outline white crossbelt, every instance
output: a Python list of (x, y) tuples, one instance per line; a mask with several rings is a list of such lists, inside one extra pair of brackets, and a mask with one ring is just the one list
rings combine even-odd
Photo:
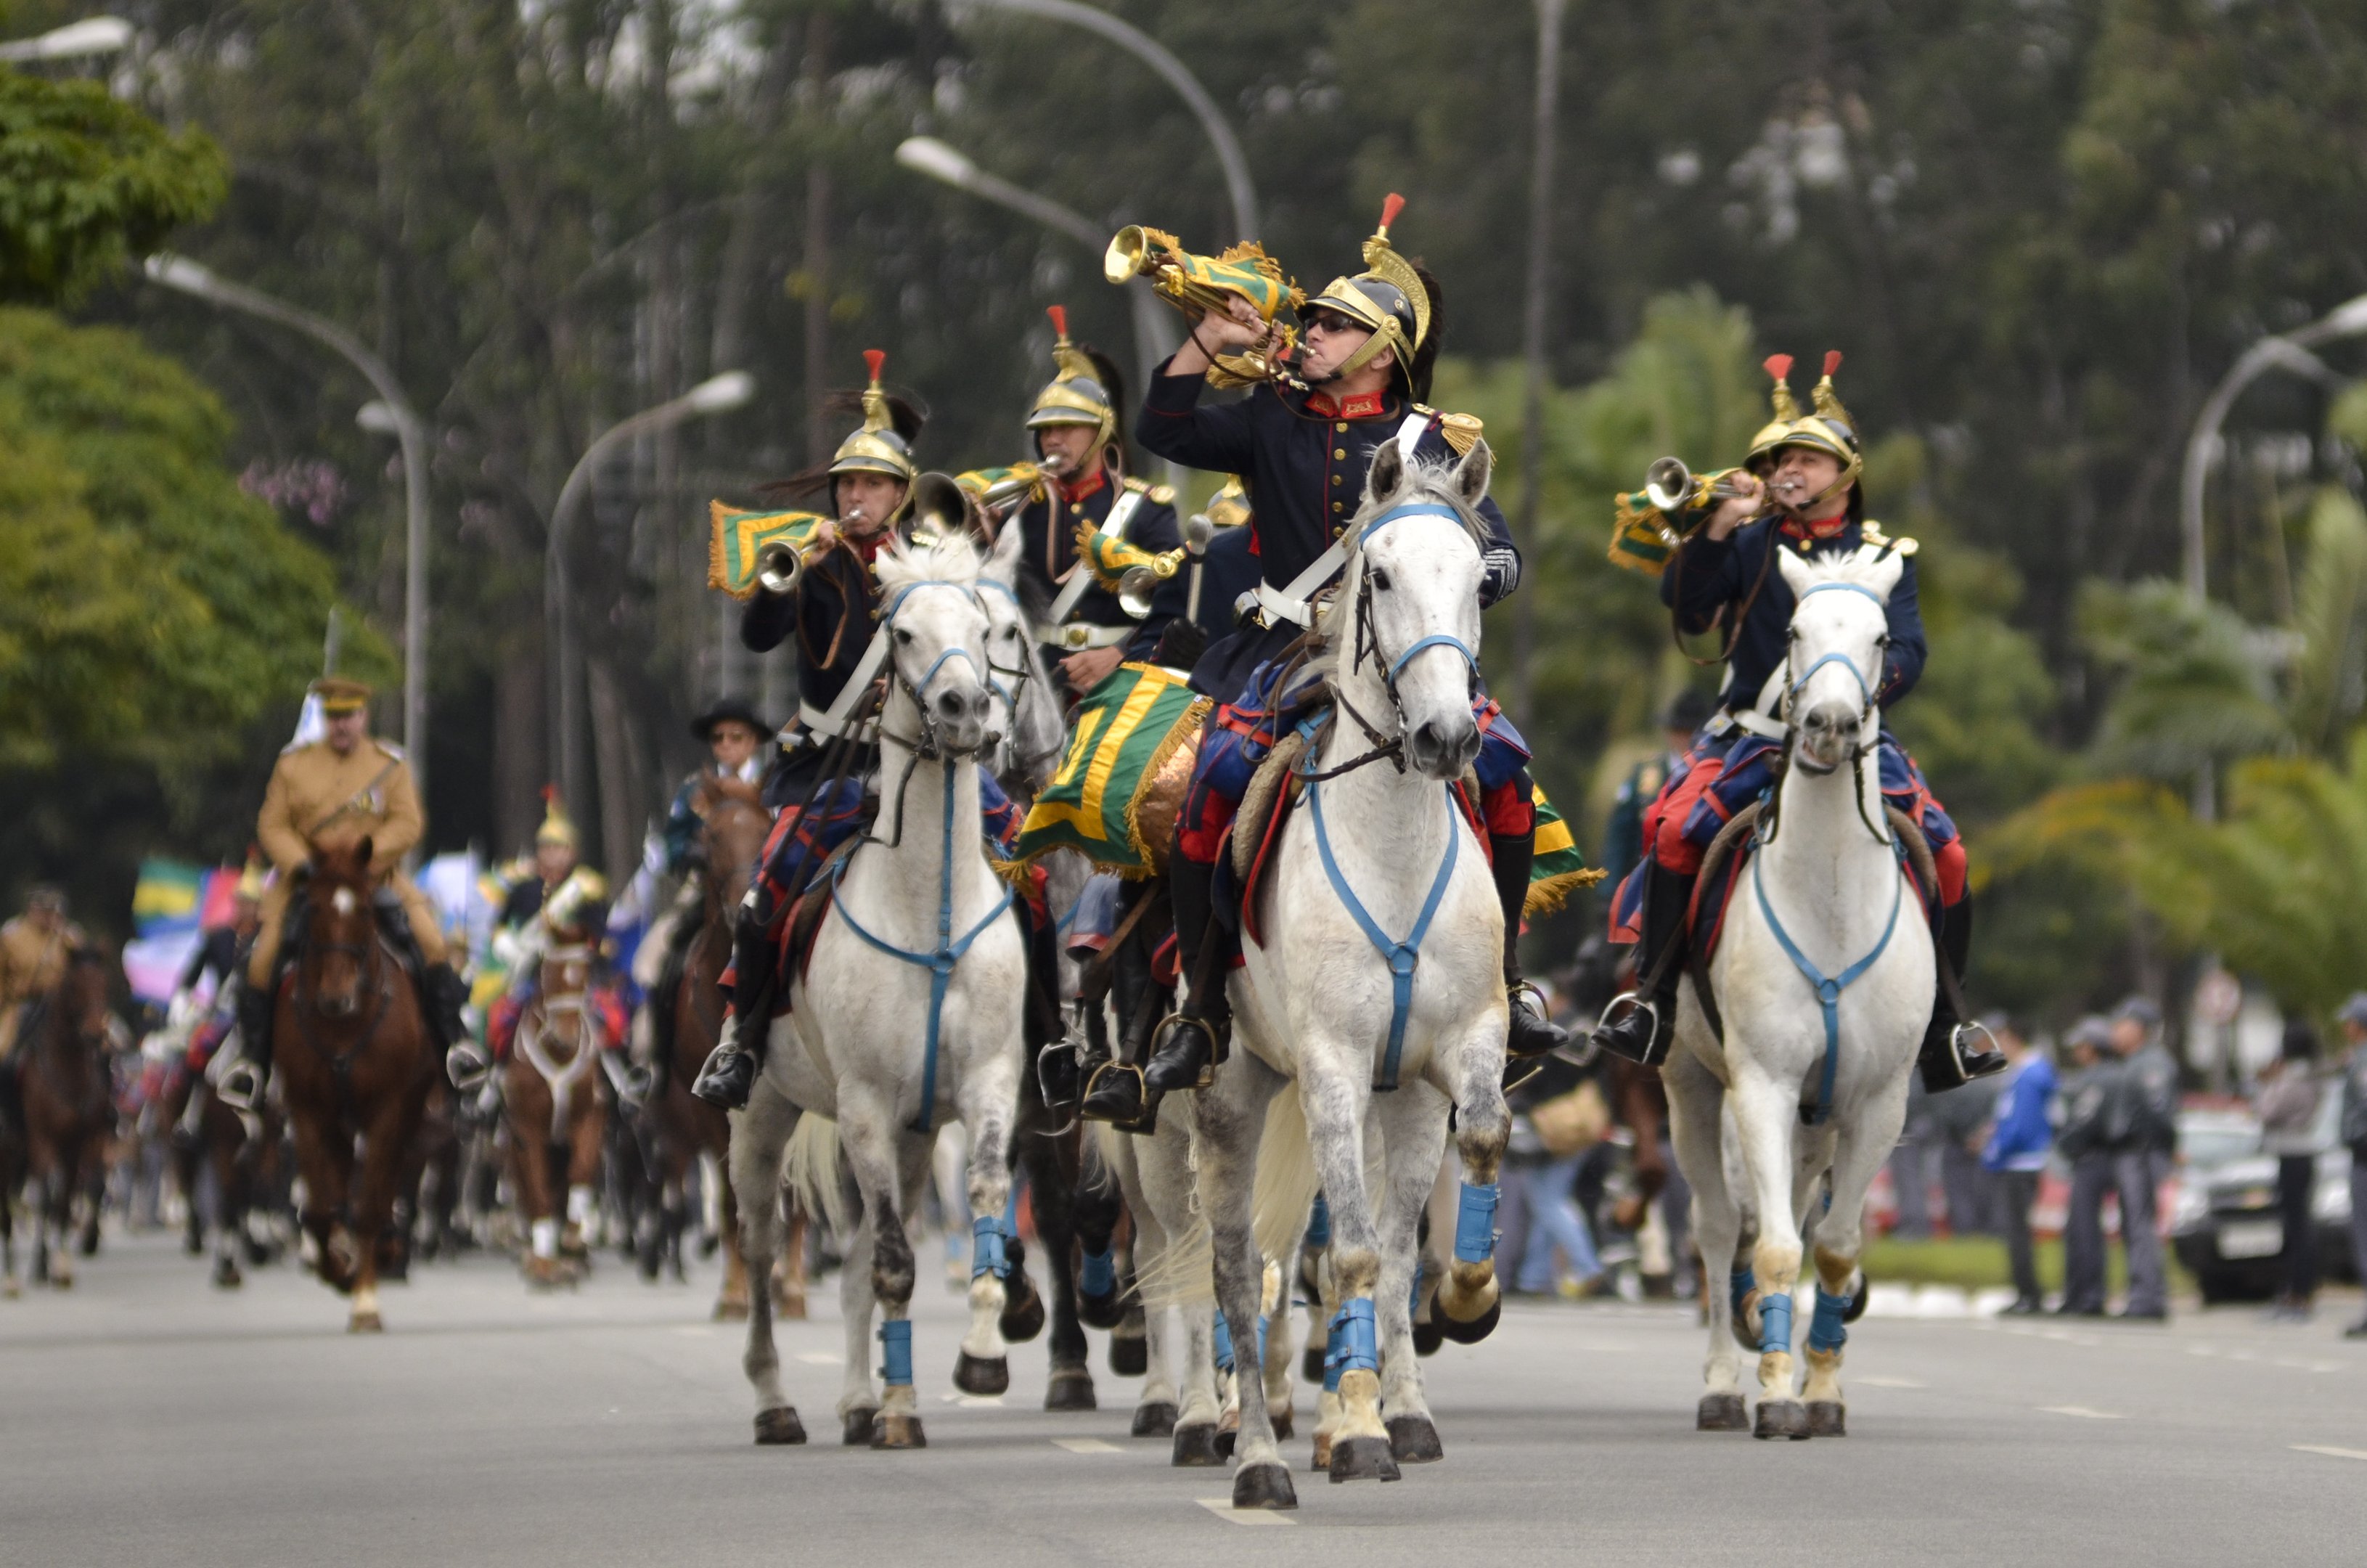
[[(1281, 590), (1261, 580), (1254, 593), (1270, 623), (1285, 619), (1304, 627), (1312, 627), (1313, 596), (1343, 568), (1347, 554), (1347, 539), (1345, 533)], [(1402, 457), (1410, 466), (1432, 416), (1420, 412), (1407, 415), (1395, 437)]]
[(810, 731), (829, 740), (849, 735), (866, 743), (877, 733), (877, 720), (850, 724), (847, 717), (877, 676), (887, 656), (890, 639), (877, 628), (846, 683), (826, 711), (800, 699), (798, 710), (798, 721)]
[[(1070, 634), (1082, 631), (1066, 623), (1085, 591), (1097, 581), (1090, 564), (1081, 557), (1071, 569), (1069, 580), (1049, 608), (1048, 619), (1034, 629), (1038, 642), (1077, 649), (1110, 646), (1132, 636), (1134, 628), (1093, 628), (1094, 640), (1078, 641)], [(1100, 531), (1124, 541), (1143, 499), (1144, 492), (1126, 488), (1112, 508)], [(1057, 489), (1051, 493), (1048, 503), (1057, 517), (1059, 499)]]

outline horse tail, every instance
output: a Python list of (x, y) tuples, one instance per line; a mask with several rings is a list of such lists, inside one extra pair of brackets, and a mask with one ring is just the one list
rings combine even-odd
[(809, 1111), (801, 1116), (784, 1153), (784, 1184), (808, 1213), (821, 1217), (835, 1237), (843, 1239), (851, 1232), (851, 1216), (847, 1203), (838, 1126), (835, 1120)]
[[(1311, 1142), (1298, 1093), (1293, 1086), (1275, 1096), (1267, 1107), (1253, 1180), (1251, 1201), (1252, 1236), (1263, 1261), (1284, 1261), (1287, 1278), (1320, 1185), (1315, 1170)], [(1194, 1191), (1189, 1229), (1172, 1236), (1168, 1250), (1146, 1268), (1138, 1265), (1138, 1287), (1146, 1308), (1202, 1304), (1215, 1301), (1212, 1238)]]

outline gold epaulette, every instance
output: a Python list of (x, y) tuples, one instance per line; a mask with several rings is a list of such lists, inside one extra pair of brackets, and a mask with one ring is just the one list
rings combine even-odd
[(1458, 457), (1467, 456), (1482, 438), (1485, 425), (1479, 417), (1467, 414), (1444, 412), (1418, 403), (1411, 405), (1416, 412), (1434, 415), (1440, 422), (1441, 434)]
[(1141, 494), (1153, 504), (1171, 506), (1174, 503), (1175, 493), (1172, 486), (1162, 483), (1153, 483), (1129, 475), (1123, 483), (1126, 489)]
[(1918, 541), (1912, 538), (1891, 539), (1884, 534), (1878, 523), (1869, 519), (1861, 524), (1861, 535), (1863, 541), (1879, 548), (1891, 550), (1902, 557), (1912, 557), (1919, 549)]

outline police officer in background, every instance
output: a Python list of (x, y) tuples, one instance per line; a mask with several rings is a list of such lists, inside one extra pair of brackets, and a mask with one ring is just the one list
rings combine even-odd
[(1672, 699), (1662, 713), (1663, 750), (1638, 762), (1620, 787), (1605, 825), (1603, 859), (1607, 887), (1616, 889), (1643, 858), (1642, 819), (1646, 808), (1657, 798), (1673, 769), (1691, 750), (1696, 732), (1717, 711), (1715, 698), (1689, 687)]
[(2122, 1240), (2127, 1265), (2128, 1294), (2122, 1318), (2137, 1321), (2165, 1321), (2168, 1316), (2166, 1266), (2157, 1221), (2157, 1194), (2173, 1172), (2177, 1144), (2178, 1068), (2162, 1041), (2162, 1017), (2157, 1006), (2142, 995), (2131, 995), (2113, 1012), (2110, 1044), (2122, 1063), (2107, 1117), (2107, 1139), (2114, 1157), (2115, 1182), (2121, 1203)]
[(2100, 1317), (2105, 1313), (2106, 1262), (2101, 1208), (2114, 1179), (2114, 1159), (2107, 1140), (2107, 1118), (2124, 1066), (2110, 1051), (2112, 1027), (2102, 1017), (2092, 1015), (2081, 1018), (2063, 1039), (2067, 1066), (2061, 1078), (2062, 1122), (2056, 1138), (2056, 1148), (2070, 1166), (2070, 1187), (2065, 1224), (2065, 1290), (2057, 1312), (2060, 1315)]
[[(2341, 1099), (2337, 1138), (2350, 1152), (2350, 1234), (2358, 1277), (2367, 1280), (2367, 992), (2360, 992), (2348, 998), (2335, 1016), (2348, 1048), (2339, 1063)], [(2346, 1330), (2346, 1337), (2367, 1338), (2367, 1315)]]

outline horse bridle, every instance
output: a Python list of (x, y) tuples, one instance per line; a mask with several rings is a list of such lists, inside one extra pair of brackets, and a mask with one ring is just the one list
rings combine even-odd
[[(1798, 747), (1799, 722), (1795, 712), (1797, 699), (1807, 682), (1828, 665), (1840, 665), (1858, 684), (1862, 700), (1855, 731), (1845, 763), (1823, 769), (1803, 762), (1805, 770), (1820, 777), (1846, 765), (1854, 773), (1869, 753), (1863, 734), (1876, 710), (1875, 687), (1851, 654), (1836, 650), (1820, 654), (1785, 687), (1781, 706), (1784, 725), (1784, 764), (1791, 767)], [(1829, 580), (1812, 585), (1799, 595), (1796, 603), (1822, 591), (1843, 590), (1858, 593), (1886, 611), (1886, 599), (1860, 583)], [(1863, 781), (1853, 783), (1852, 794), (1860, 817), (1877, 841), (1888, 845), (1892, 837), (1875, 824), (1867, 812)], [(1877, 657), (1888, 642), (1886, 632), (1875, 640)], [(1797, 642), (1795, 636), (1785, 656), (1787, 674)], [(1771, 823), (1761, 839), (1772, 843), (1776, 827)]]
[[(1013, 667), (995, 663), (991, 648), (992, 622), (990, 615), (990, 642), (986, 660), (987, 684), (1001, 697), (1010, 710), (1014, 750), (1010, 764), (1020, 776), (1032, 778), (1035, 766), (1043, 759), (1060, 756), (1066, 750), (1065, 733), (1041, 752), (1023, 753), (1016, 748), (1021, 702), (1036, 678), (1035, 665), (1024, 655), (1019, 665)], [(1015, 590), (999, 579), (982, 575), (976, 582), (977, 588), (991, 588), (1008, 600), (1018, 614), (1023, 644), (1026, 636), (1025, 608)], [(1001, 677), (1008, 677), (1011, 684), (1006, 687)]]
[(1355, 592), (1350, 671), (1360, 670), (1367, 654), (1383, 666), (1383, 683), (1397, 721), (1395, 734), (1384, 733), (1349, 701), (1343, 687), (1334, 683), (1333, 697), (1373, 744), (1374, 749), (1331, 770), (1306, 776), (1318, 780), (1335, 777), (1386, 756), (1401, 775), (1408, 768), (1402, 744), (1408, 727), (1398, 690), (1399, 676), (1411, 658), (1433, 646), (1452, 647), (1465, 660), (1473, 696), (1478, 690), (1479, 674), (1476, 653), (1459, 639), (1448, 633), (1433, 633), (1419, 639), (1391, 659), (1382, 646), (1372, 622), (1372, 592), (1363, 547), (1381, 527), (1408, 517), (1433, 516), (1450, 518), (1468, 530), (1469, 520), (1453, 507), (1436, 503), (1413, 503), (1389, 508), (1362, 527), (1358, 535), (1359, 580)]
[[(924, 697), (940, 670), (956, 656), (968, 664), (981, 684), (998, 690), (990, 671), (968, 647), (956, 643), (940, 653), (917, 682), (906, 677), (891, 645), (889, 653), (889, 681), (912, 699), (919, 717), (920, 734), (911, 739), (886, 734), (883, 713), (882, 734), (912, 748), (917, 760), (941, 760), (951, 755), (975, 754), (948, 750)], [(900, 585), (881, 613), (878, 636), (892, 636), (897, 615), (913, 593), (926, 587), (947, 587), (961, 593), (985, 615), (984, 605), (973, 584), (930, 578)]]

